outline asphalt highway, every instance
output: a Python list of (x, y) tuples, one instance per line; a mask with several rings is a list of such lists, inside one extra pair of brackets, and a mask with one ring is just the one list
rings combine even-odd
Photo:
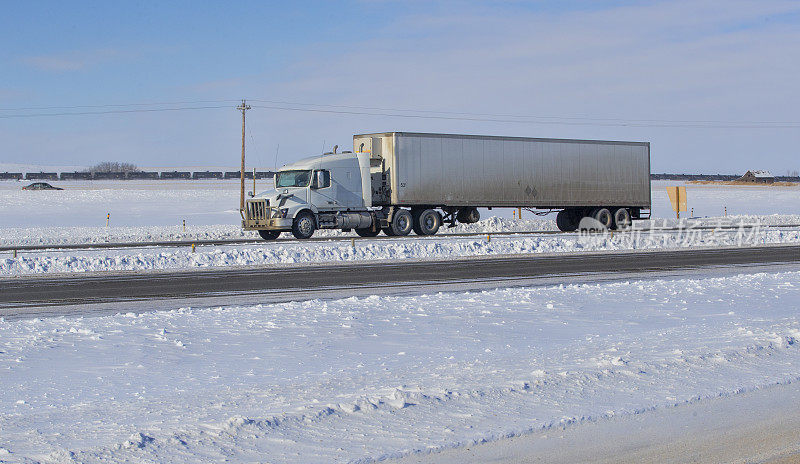
[(292, 293), (294, 299), (302, 299), (304, 292), (317, 296), (329, 293), (387, 286), (417, 287), (458, 282), (497, 281), (505, 279), (537, 279), (592, 274), (602, 275), (649, 272), (737, 265), (800, 263), (800, 245), (776, 245), (771, 246), (731, 248), (704, 248), (656, 251), (569, 253), (541, 255), (514, 255), (461, 258), (453, 260), (337, 263), (208, 269), (210, 270), (73, 274), (14, 277), (0, 279), (0, 315), (18, 313), (24, 308), (171, 299), (184, 299), (266, 293)]

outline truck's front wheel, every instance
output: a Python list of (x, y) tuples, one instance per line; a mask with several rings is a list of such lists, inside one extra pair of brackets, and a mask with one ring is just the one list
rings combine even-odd
[(374, 231), (371, 227), (369, 228), (363, 228), (355, 229), (356, 234), (362, 237), (375, 237), (379, 234), (380, 230), (381, 229), (375, 228)]
[(268, 230), (258, 230), (259, 235), (265, 240), (270, 241), (274, 240), (278, 238), (281, 232), (280, 231)]
[(305, 211), (301, 213), (294, 219), (292, 227), (292, 234), (298, 239), (307, 239), (311, 237), (316, 229), (316, 225), (314, 217), (312, 213), (308, 211)]

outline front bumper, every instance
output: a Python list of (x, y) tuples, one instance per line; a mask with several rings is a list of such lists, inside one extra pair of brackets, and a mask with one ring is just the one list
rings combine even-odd
[(293, 222), (292, 218), (283, 218), (278, 208), (269, 207), (266, 199), (254, 199), (246, 201), (245, 208), (242, 212), (242, 226), (244, 230), (290, 230)]

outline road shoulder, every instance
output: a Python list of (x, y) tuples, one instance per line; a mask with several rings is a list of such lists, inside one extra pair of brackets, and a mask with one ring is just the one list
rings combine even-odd
[(536, 432), (522, 436), (481, 444), (445, 450), (437, 453), (409, 456), (395, 462), (405, 464), (416, 463), (458, 464), (471, 463), (576, 463), (581, 462), (604, 463), (760, 463), (800, 463), (800, 381), (787, 384), (776, 385), (749, 392), (694, 402), (673, 407)]

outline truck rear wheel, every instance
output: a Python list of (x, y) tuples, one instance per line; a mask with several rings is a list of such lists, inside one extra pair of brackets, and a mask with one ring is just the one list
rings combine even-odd
[(278, 238), (281, 232), (280, 231), (268, 230), (258, 230), (259, 235), (265, 240), (270, 241), (274, 240)]
[(311, 238), (316, 228), (316, 225), (314, 217), (312, 213), (308, 211), (302, 212), (294, 219), (292, 227), (292, 234), (298, 239), (306, 239)]
[(362, 237), (374, 237), (378, 235), (381, 230), (376, 228), (374, 231), (373, 228), (358, 228), (360, 229), (355, 229), (356, 234)]
[(614, 211), (613, 215), (614, 223), (614, 228), (620, 230), (624, 230), (630, 227), (632, 222), (630, 213), (627, 208), (619, 208)]
[(609, 209), (605, 208), (597, 208), (592, 211), (591, 216), (595, 220), (600, 223), (600, 225), (606, 229), (610, 229), (613, 225), (613, 217)]
[(413, 219), (410, 212), (405, 209), (397, 209), (394, 213), (389, 227), (391, 234), (387, 233), (387, 235), (402, 236), (408, 235), (412, 229)]
[(442, 217), (438, 211), (431, 209), (424, 209), (413, 216), (413, 229), (417, 235), (434, 235), (440, 227), (442, 223)]

